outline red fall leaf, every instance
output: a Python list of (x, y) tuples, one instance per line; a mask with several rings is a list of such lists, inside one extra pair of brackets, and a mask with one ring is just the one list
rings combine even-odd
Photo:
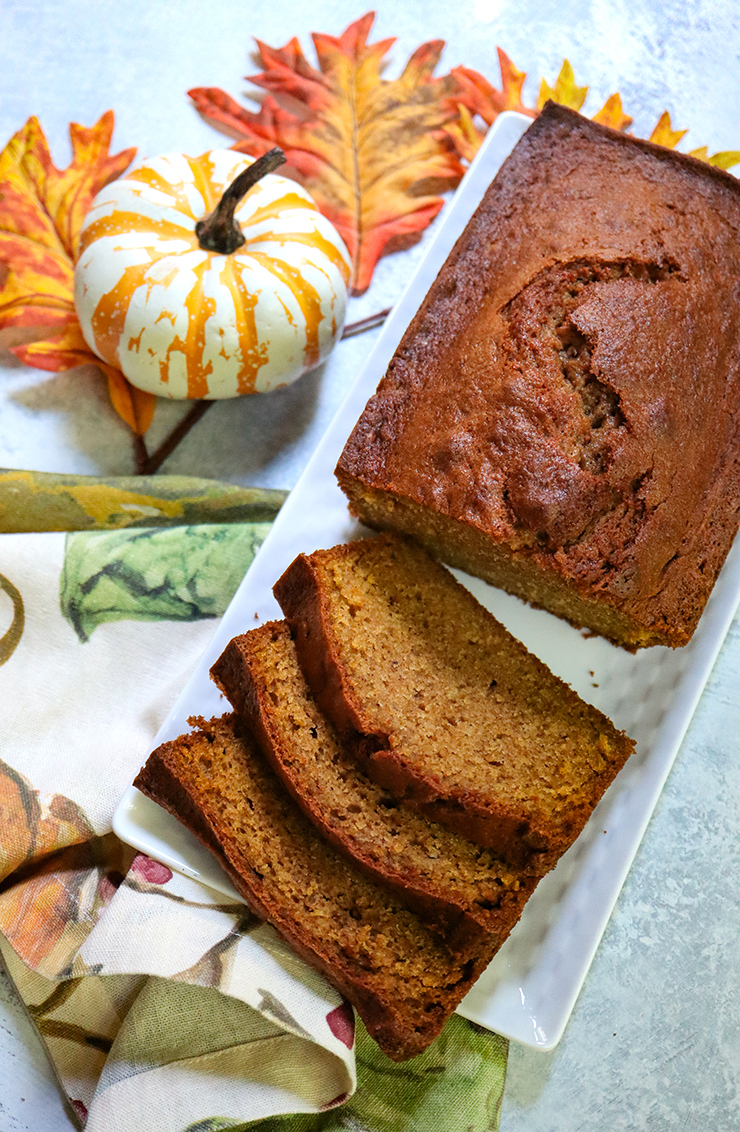
[(156, 399), (131, 387), (121, 372), (101, 362), (84, 341), (74, 309), (73, 280), (80, 228), (94, 196), (128, 167), (136, 152), (131, 148), (113, 156), (109, 153), (114, 117), (110, 110), (92, 128), (71, 123), (72, 162), (62, 171), (53, 164), (46, 138), (37, 119), (33, 117), (10, 140), (0, 155), (0, 262), (5, 268), (0, 294), (0, 328), (37, 327), (39, 339), (9, 348), (23, 363), (57, 373), (92, 362), (105, 372), (114, 408), (138, 436), (143, 434), (151, 421)]
[(246, 109), (219, 88), (197, 88), (188, 92), (200, 113), (239, 140), (234, 148), (255, 156), (278, 144), (288, 157), (285, 171), (306, 186), (319, 207), (340, 232), (352, 255), (355, 294), (366, 290), (379, 256), (413, 242), (445, 203), (438, 193), (455, 188), (464, 171), (451, 139), (444, 129), (458, 115), (453, 97), (458, 87), (453, 76), (433, 77), (444, 43), (437, 39), (419, 47), (396, 80), (384, 80), (380, 74), (393, 39), (367, 43), (374, 17), (372, 11), (350, 25), (340, 37), (313, 34), (319, 69), (312, 67), (295, 38), (277, 50), (256, 41), (264, 70), (250, 80), (269, 93), (257, 113)]

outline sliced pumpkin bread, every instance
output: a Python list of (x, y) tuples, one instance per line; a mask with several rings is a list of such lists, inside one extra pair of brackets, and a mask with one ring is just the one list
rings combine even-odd
[(246, 728), (233, 715), (209, 721), (197, 720), (197, 730), (156, 748), (135, 780), (136, 787), (179, 819), (215, 851), (251, 909), (272, 924), (291, 946), (351, 1001), (382, 1050), (394, 1060), (404, 1060), (421, 1052), (433, 1039), (492, 956), (495, 947), (488, 943), (453, 954), (420, 918), (395, 897), (380, 889), (321, 837), (275, 776)]
[(371, 776), (392, 795), (538, 876), (549, 870), (577, 836), (602, 795), (632, 751), (634, 743), (597, 710), (585, 703), (519, 642), (444, 568), (415, 543), (398, 536), (384, 535), (298, 556), (273, 588), (293, 633), (299, 660), (318, 703), (342, 733), (365, 736), (353, 749)]
[(405, 902), (444, 931), (451, 946), (461, 946), (485, 932), (494, 946), (502, 944), (517, 920), (537, 881), (455, 832), (394, 801), (387, 791), (368, 777), (317, 704), (302, 673), (287, 623), (271, 622), (233, 639), (211, 670), (212, 677), (254, 733), (273, 768), (320, 832), (381, 884), (395, 890)]

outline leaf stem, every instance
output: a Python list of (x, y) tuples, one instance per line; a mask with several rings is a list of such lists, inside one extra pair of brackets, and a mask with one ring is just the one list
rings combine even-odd
[(245, 237), (240, 227), (234, 218), (235, 209), (244, 196), (262, 177), (271, 172), (286, 161), (285, 153), (276, 146), (264, 154), (239, 174), (226, 190), (214, 212), (196, 223), (195, 230), (201, 249), (222, 254), (231, 254), (245, 243)]
[(143, 475), (149, 458), (144, 437), (141, 435), (135, 435), (133, 444), (134, 450), (134, 458), (136, 474)]
[(194, 401), (189, 411), (155, 451), (144, 461), (143, 466), (137, 465), (137, 473), (141, 475), (153, 475), (171, 454), (192, 428), (199, 421), (214, 402), (209, 400)]
[[(137, 436), (134, 440), (134, 450), (136, 470), (137, 475), (152, 475), (157, 471), (188, 433), (214, 403), (214, 401), (199, 400), (193, 402), (189, 411), (155, 451), (149, 456), (143, 437)], [(342, 335), (342, 339), (348, 338), (379, 326), (384, 322), (392, 308), (387, 308), (372, 315), (345, 326)]]
[(341, 337), (342, 340), (351, 337), (382, 325), (390, 313), (393, 308), (389, 307), (382, 310), (355, 322), (345, 325)]

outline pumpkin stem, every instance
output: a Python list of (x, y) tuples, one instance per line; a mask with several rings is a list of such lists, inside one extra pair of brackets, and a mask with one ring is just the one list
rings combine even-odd
[(247, 168), (243, 170), (226, 190), (214, 212), (196, 223), (195, 230), (201, 249), (222, 254), (231, 254), (245, 243), (245, 238), (241, 229), (234, 219), (235, 208), (250, 189), (265, 175), (271, 172), (286, 161), (285, 153), (279, 148), (275, 147), (263, 155)]

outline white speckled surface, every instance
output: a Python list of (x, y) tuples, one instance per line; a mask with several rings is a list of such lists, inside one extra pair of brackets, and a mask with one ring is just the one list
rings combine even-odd
[(501, 1132), (579, 1132), (583, 1129), (614, 1132), (681, 1130), (687, 1132), (736, 1132), (740, 1125), (740, 982), (738, 975), (740, 930), (738, 804), (740, 794), (738, 677), (740, 654), (740, 621), (735, 620), (637, 855), (561, 1043), (551, 1054), (539, 1054), (511, 1044)]
[[(555, 1052), (543, 1054), (512, 1045), (501, 1132), (559, 1132), (681, 1129), (687, 1132), (736, 1132), (740, 1127), (740, 975), (740, 838), (738, 834), (740, 622), (736, 619), (654, 815), (563, 1039)], [(193, 154), (219, 144), (220, 136), (191, 110), (184, 92), (193, 85), (219, 85), (239, 98), (256, 68), (249, 56), (252, 35), (277, 46), (296, 33), (308, 50), (311, 29), (337, 34), (365, 9), (336, 0), (317, 0), (308, 8), (287, 0), (261, 5), (223, 0), (160, 2), (99, 0), (93, 7), (76, 0), (5, 0), (0, 9), (0, 144), (35, 113), (40, 117), (59, 165), (68, 162), (67, 122), (91, 123), (109, 106), (116, 110), (115, 150), (136, 144), (143, 155), (180, 148)], [(649, 132), (663, 109), (670, 110), (674, 126), (691, 128), (680, 148), (740, 149), (740, 8), (715, 0), (471, 0), (464, 9), (440, 0), (409, 0), (401, 9), (382, 0), (372, 38), (398, 35), (389, 70), (394, 75), (422, 40), (437, 36), (447, 41), (443, 67), (464, 63), (497, 80), (496, 44), (530, 75), (525, 91), (532, 102), (542, 74), (552, 83), (564, 55), (571, 59), (578, 82), (592, 86), (585, 109), (593, 112), (618, 88), (638, 134)], [(292, 487), (372, 344), (370, 334), (344, 342), (325, 365), (286, 391), (213, 407), (163, 469), (277, 487)], [(132, 471), (129, 435), (108, 406), (106, 390), (93, 372), (55, 375), (27, 369), (0, 353), (0, 466), (119, 475)], [(0, 981), (0, 1131), (41, 1132), (71, 1127), (32, 1031)], [(394, 302), (424, 245), (382, 262), (369, 293), (350, 304), (350, 321)], [(159, 408), (151, 436), (155, 444), (184, 410), (170, 403)]]

